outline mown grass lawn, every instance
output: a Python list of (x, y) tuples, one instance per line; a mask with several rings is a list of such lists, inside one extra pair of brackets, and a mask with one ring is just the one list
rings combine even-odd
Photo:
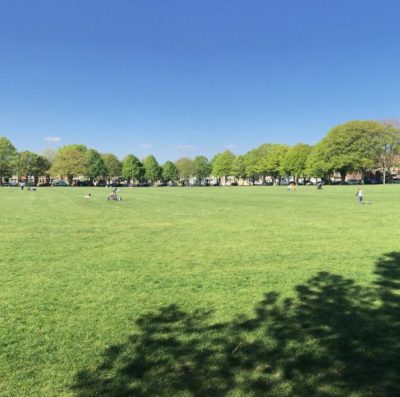
[[(285, 187), (171, 188), (122, 189), (123, 202), (108, 202), (106, 188), (43, 188), (34, 193), (10, 188), (0, 188), (0, 396), (210, 396), (214, 395), (247, 396), (400, 396), (400, 341), (400, 281), (399, 226), (400, 186), (363, 186), (365, 200), (372, 200), (372, 205), (357, 205), (354, 187), (299, 188), (289, 193)], [(94, 196), (90, 199), (82, 197), (88, 192)]]

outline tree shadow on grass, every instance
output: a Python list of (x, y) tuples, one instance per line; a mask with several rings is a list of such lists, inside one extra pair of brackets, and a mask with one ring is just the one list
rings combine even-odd
[(104, 352), (102, 363), (94, 369), (78, 372), (73, 388), (78, 397), (103, 396), (223, 396), (227, 395), (246, 396), (372, 396), (400, 396), (400, 253), (389, 253), (376, 264), (376, 282), (370, 287), (361, 287), (352, 280), (322, 271), (296, 288), (296, 299), (282, 299), (275, 293), (268, 293), (255, 308), (255, 313), (252, 317), (238, 315), (230, 322), (212, 323), (212, 312), (200, 310), (187, 312), (174, 305), (161, 308), (138, 319), (136, 324), (138, 331), (122, 344), (112, 346)]

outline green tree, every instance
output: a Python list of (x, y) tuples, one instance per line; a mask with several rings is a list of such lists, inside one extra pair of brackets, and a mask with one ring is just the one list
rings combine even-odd
[(102, 155), (102, 156), (106, 169), (106, 173), (105, 175), (109, 182), (110, 181), (114, 178), (120, 177), (122, 168), (121, 163), (115, 155), (111, 153), (106, 153)]
[(143, 164), (145, 172), (144, 175), (148, 182), (154, 185), (161, 177), (162, 170), (158, 163), (156, 159), (153, 155), (149, 155), (144, 159)]
[(16, 166), (17, 152), (15, 148), (9, 140), (5, 137), (0, 137), (0, 186), (2, 185), (3, 179), (11, 176)]
[(87, 149), (85, 145), (74, 144), (66, 146), (60, 148), (56, 154), (50, 171), (52, 175), (62, 176), (66, 176), (70, 184), (72, 184), (73, 177), (80, 175), (84, 175), (86, 171), (86, 155)]
[(162, 167), (162, 177), (163, 181), (167, 183), (170, 182), (174, 182), (178, 180), (179, 176), (179, 172), (176, 166), (173, 162), (169, 161), (167, 161)]
[(104, 161), (100, 153), (93, 149), (89, 149), (86, 153), (86, 176), (89, 177), (91, 183), (92, 181), (106, 176), (107, 172), (106, 166)]
[(243, 156), (244, 158), (245, 173), (252, 183), (261, 176), (261, 172), (260, 170), (261, 168), (259, 164), (259, 155), (258, 150), (254, 149), (248, 152)]
[(30, 177), (34, 177), (34, 183), (37, 184), (39, 177), (45, 175), (50, 168), (50, 163), (45, 157), (29, 151), (19, 152), (17, 164), (17, 171), (19, 176), (24, 176), (26, 180)]
[(212, 175), (218, 178), (224, 177), (225, 181), (229, 175), (230, 176), (234, 175), (234, 164), (235, 156), (230, 150), (225, 150), (225, 151), (216, 155), (213, 161), (212, 171)]
[(288, 145), (278, 144), (263, 144), (258, 147), (248, 152), (245, 156), (246, 168), (246, 172), (249, 178), (253, 180), (262, 177), (264, 180), (266, 176), (270, 176), (276, 179), (281, 175), (281, 164), (288, 149)]
[(331, 163), (326, 160), (324, 151), (323, 146), (321, 142), (318, 142), (312, 149), (306, 161), (305, 168), (305, 173), (306, 175), (324, 179), (329, 179), (329, 177), (332, 173), (334, 169)]
[(383, 184), (387, 183), (386, 182), (386, 175), (390, 172), (391, 168), (395, 166), (397, 162), (398, 157), (400, 153), (400, 130), (394, 126), (390, 124), (385, 124), (382, 129), (377, 138), (378, 146), (379, 152), (378, 150), (377, 166), (382, 170), (383, 180)]
[(193, 162), (190, 158), (184, 157), (179, 159), (175, 162), (175, 164), (178, 170), (180, 180), (184, 186), (193, 175)]
[(192, 166), (192, 170), (193, 176), (197, 178), (197, 182), (200, 186), (202, 180), (206, 178), (210, 175), (211, 171), (211, 167), (210, 164), (208, 160), (205, 156), (197, 156), (193, 159)]
[(304, 144), (300, 143), (291, 147), (290, 147), (282, 161), (281, 167), (282, 173), (287, 175), (294, 176), (297, 183), (297, 178), (301, 176), (304, 178), (306, 175), (306, 163), (307, 159), (311, 152), (312, 148), (311, 146)]
[(282, 175), (281, 170), (281, 166), (285, 156), (289, 148), (287, 145), (281, 144), (268, 144), (267, 156), (265, 157), (263, 165), (265, 174), (270, 176), (276, 179), (280, 180), (280, 176)]
[(137, 157), (129, 153), (122, 161), (122, 167), (121, 176), (128, 181), (128, 183), (132, 180), (136, 182), (136, 183), (140, 182), (143, 178), (144, 174), (144, 169), (143, 165)]
[(322, 155), (327, 163), (331, 165), (334, 170), (340, 173), (343, 183), (348, 172), (363, 172), (376, 166), (376, 160), (380, 153), (379, 137), (384, 127), (381, 123), (374, 121), (360, 121), (356, 120), (337, 126), (330, 130), (321, 142), (321, 147)]
[(244, 155), (238, 155), (235, 159), (233, 163), (233, 174), (237, 179), (241, 178), (242, 180), (242, 185), (244, 180), (244, 179), (248, 177), (247, 171), (247, 167), (246, 158)]

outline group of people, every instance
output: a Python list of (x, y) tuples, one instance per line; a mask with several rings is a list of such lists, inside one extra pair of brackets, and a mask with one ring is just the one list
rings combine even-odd
[[(28, 191), (32, 192), (36, 191), (36, 187), (34, 186), (28, 186)], [(26, 184), (24, 183), (26, 182), (20, 182), (19, 185), (20, 189), (23, 190), (24, 190)]]
[[(356, 193), (355, 195), (357, 198), (359, 204), (363, 204), (363, 193), (361, 188), (359, 188)], [(293, 182), (291, 182), (288, 186), (288, 191), (294, 192), (295, 190), (296, 192), (296, 184)], [(317, 189), (320, 190), (322, 190), (323, 186), (323, 184), (324, 183), (320, 182), (317, 185)], [(367, 204), (372, 204), (372, 201), (368, 200), (370, 201), (367, 201)]]
[[(122, 197), (118, 194), (119, 190), (116, 186), (112, 191), (107, 197), (108, 200), (117, 201), (121, 201)], [(363, 193), (361, 189), (360, 187), (355, 194), (357, 198), (359, 204), (363, 204)], [(293, 192), (296, 191), (296, 184), (291, 182), (288, 186), (288, 190)], [(322, 186), (323, 186), (322, 182), (321, 182), (317, 184), (317, 188), (318, 190), (322, 190)], [(91, 193), (86, 194), (88, 195), (83, 196), (88, 199), (92, 197)], [(22, 191), (24, 187), (25, 186), (21, 184), (21, 189)], [(368, 200), (367, 204), (372, 204), (372, 202)]]

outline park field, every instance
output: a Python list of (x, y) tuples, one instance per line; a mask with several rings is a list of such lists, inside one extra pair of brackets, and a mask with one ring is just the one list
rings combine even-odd
[[(293, 193), (282, 187), (162, 188), (121, 188), (122, 202), (106, 201), (107, 188), (39, 188), (37, 192), (0, 187), (0, 397), (71, 396), (354, 396), (400, 396), (400, 255), (399, 238), (400, 186), (363, 186), (364, 200), (372, 200), (372, 205), (357, 204), (355, 186), (328, 186), (318, 192), (315, 187), (300, 187)], [(91, 200), (83, 197), (89, 192), (93, 193)]]

